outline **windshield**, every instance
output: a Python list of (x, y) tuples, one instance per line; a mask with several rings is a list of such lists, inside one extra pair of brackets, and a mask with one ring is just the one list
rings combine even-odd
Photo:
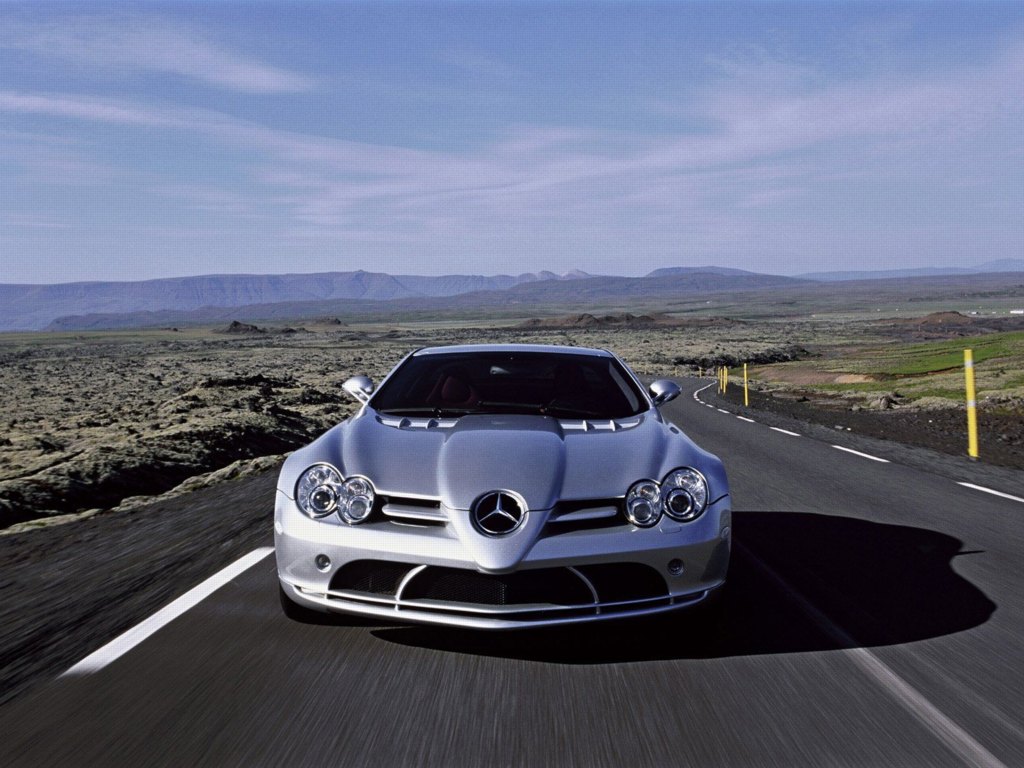
[(382, 413), (403, 416), (456, 416), (474, 413), (504, 413), (546, 415), (558, 418), (613, 419), (635, 415), (646, 409), (647, 403), (630, 375), (616, 359), (605, 356), (532, 352), (473, 352), (419, 355), (410, 357), (392, 375), (370, 401), (370, 406)]

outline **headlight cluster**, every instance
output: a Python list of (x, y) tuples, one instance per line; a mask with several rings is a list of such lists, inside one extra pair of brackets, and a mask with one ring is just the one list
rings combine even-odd
[(706, 508), (709, 496), (707, 482), (701, 473), (691, 468), (678, 468), (669, 473), (660, 484), (652, 480), (641, 480), (631, 486), (625, 498), (625, 513), (630, 522), (639, 527), (650, 527), (656, 525), (664, 514), (678, 521), (685, 522), (693, 520), (700, 516)]
[(305, 514), (315, 519), (323, 518), (335, 512), (347, 523), (354, 524), (365, 521), (372, 511), (375, 498), (375, 494), (372, 484), (363, 477), (352, 477), (346, 480), (331, 466), (324, 464), (317, 464), (304, 471), (297, 482), (295, 496), (298, 507)]

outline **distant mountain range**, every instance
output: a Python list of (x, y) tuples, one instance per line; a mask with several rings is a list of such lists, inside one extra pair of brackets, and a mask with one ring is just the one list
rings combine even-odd
[(961, 269), (925, 269), (812, 273), (791, 277), (756, 273), (738, 269), (711, 266), (659, 268), (642, 277), (596, 276), (576, 270), (560, 276), (548, 271), (515, 275), (450, 275), (434, 276), (394, 275), (364, 271), (271, 275), (210, 275), (131, 282), (85, 282), (44, 285), (0, 284), (0, 331), (54, 329), (119, 328), (216, 322), (243, 317), (249, 319), (299, 319), (326, 315), (413, 310), (440, 310), (545, 304), (564, 305), (632, 298), (658, 298), (696, 294), (769, 290), (825, 282), (1024, 271), (1024, 260), (1007, 259)]
[(758, 274), (745, 270), (712, 266), (688, 267), (683, 267), (679, 266), (656, 269), (648, 273), (645, 277), (654, 278), (683, 275), (689, 275), (701, 273), (706, 274), (727, 275), (745, 275)]
[(209, 307), (233, 308), (284, 302), (347, 300), (381, 301), (418, 297), (443, 297), (485, 290), (504, 290), (526, 282), (571, 280), (590, 276), (577, 270), (561, 276), (548, 272), (488, 276), (470, 275), (416, 276), (361, 271), (268, 275), (231, 274), (159, 279), (135, 282), (83, 282), (43, 285), (0, 284), (0, 330), (42, 330), (59, 317), (70, 315), (111, 315), (165, 311), (184, 312)]
[(805, 273), (796, 276), (805, 279), (826, 282), (878, 279), (887, 279), (913, 277), (925, 277), (1014, 272), (1024, 272), (1024, 259), (1002, 259), (987, 262), (968, 268), (953, 268), (949, 267), (863, 271), (842, 271)]
[(788, 277), (747, 273), (733, 275), (696, 272), (662, 277), (575, 276), (571, 278), (525, 281), (506, 289), (475, 291), (443, 297), (416, 296), (385, 300), (336, 299), (255, 304), (238, 307), (207, 307), (191, 310), (163, 310), (113, 314), (99, 313), (64, 316), (54, 319), (46, 328), (53, 330), (80, 330), (220, 323), (243, 317), (247, 320), (288, 321), (329, 316), (428, 312), (440, 314), (470, 310), (504, 309), (545, 305), (561, 307), (592, 303), (609, 303), (713, 293), (750, 291), (816, 285), (812, 282)]

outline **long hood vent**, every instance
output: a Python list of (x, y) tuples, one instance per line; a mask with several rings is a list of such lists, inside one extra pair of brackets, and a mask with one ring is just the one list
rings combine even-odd
[(396, 417), (379, 414), (375, 417), (380, 424), (398, 429), (409, 430), (432, 429), (449, 429), (456, 425), (457, 418), (424, 418)]
[(615, 432), (633, 428), (638, 426), (642, 423), (642, 418), (636, 418), (624, 420), (561, 420), (560, 425), (563, 431), (567, 432), (576, 431), (590, 432), (591, 431), (608, 431)]

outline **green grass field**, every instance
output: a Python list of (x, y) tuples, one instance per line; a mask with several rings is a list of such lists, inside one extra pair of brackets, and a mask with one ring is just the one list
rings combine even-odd
[(964, 368), (964, 349), (972, 349), (975, 363), (978, 398), (995, 402), (1024, 397), (1024, 332), (1017, 331), (921, 343), (906, 343), (825, 349), (821, 358), (755, 368), (751, 376), (767, 383), (866, 401), (885, 393), (895, 392), (912, 402), (933, 406), (956, 405), (963, 402), (965, 395)]

